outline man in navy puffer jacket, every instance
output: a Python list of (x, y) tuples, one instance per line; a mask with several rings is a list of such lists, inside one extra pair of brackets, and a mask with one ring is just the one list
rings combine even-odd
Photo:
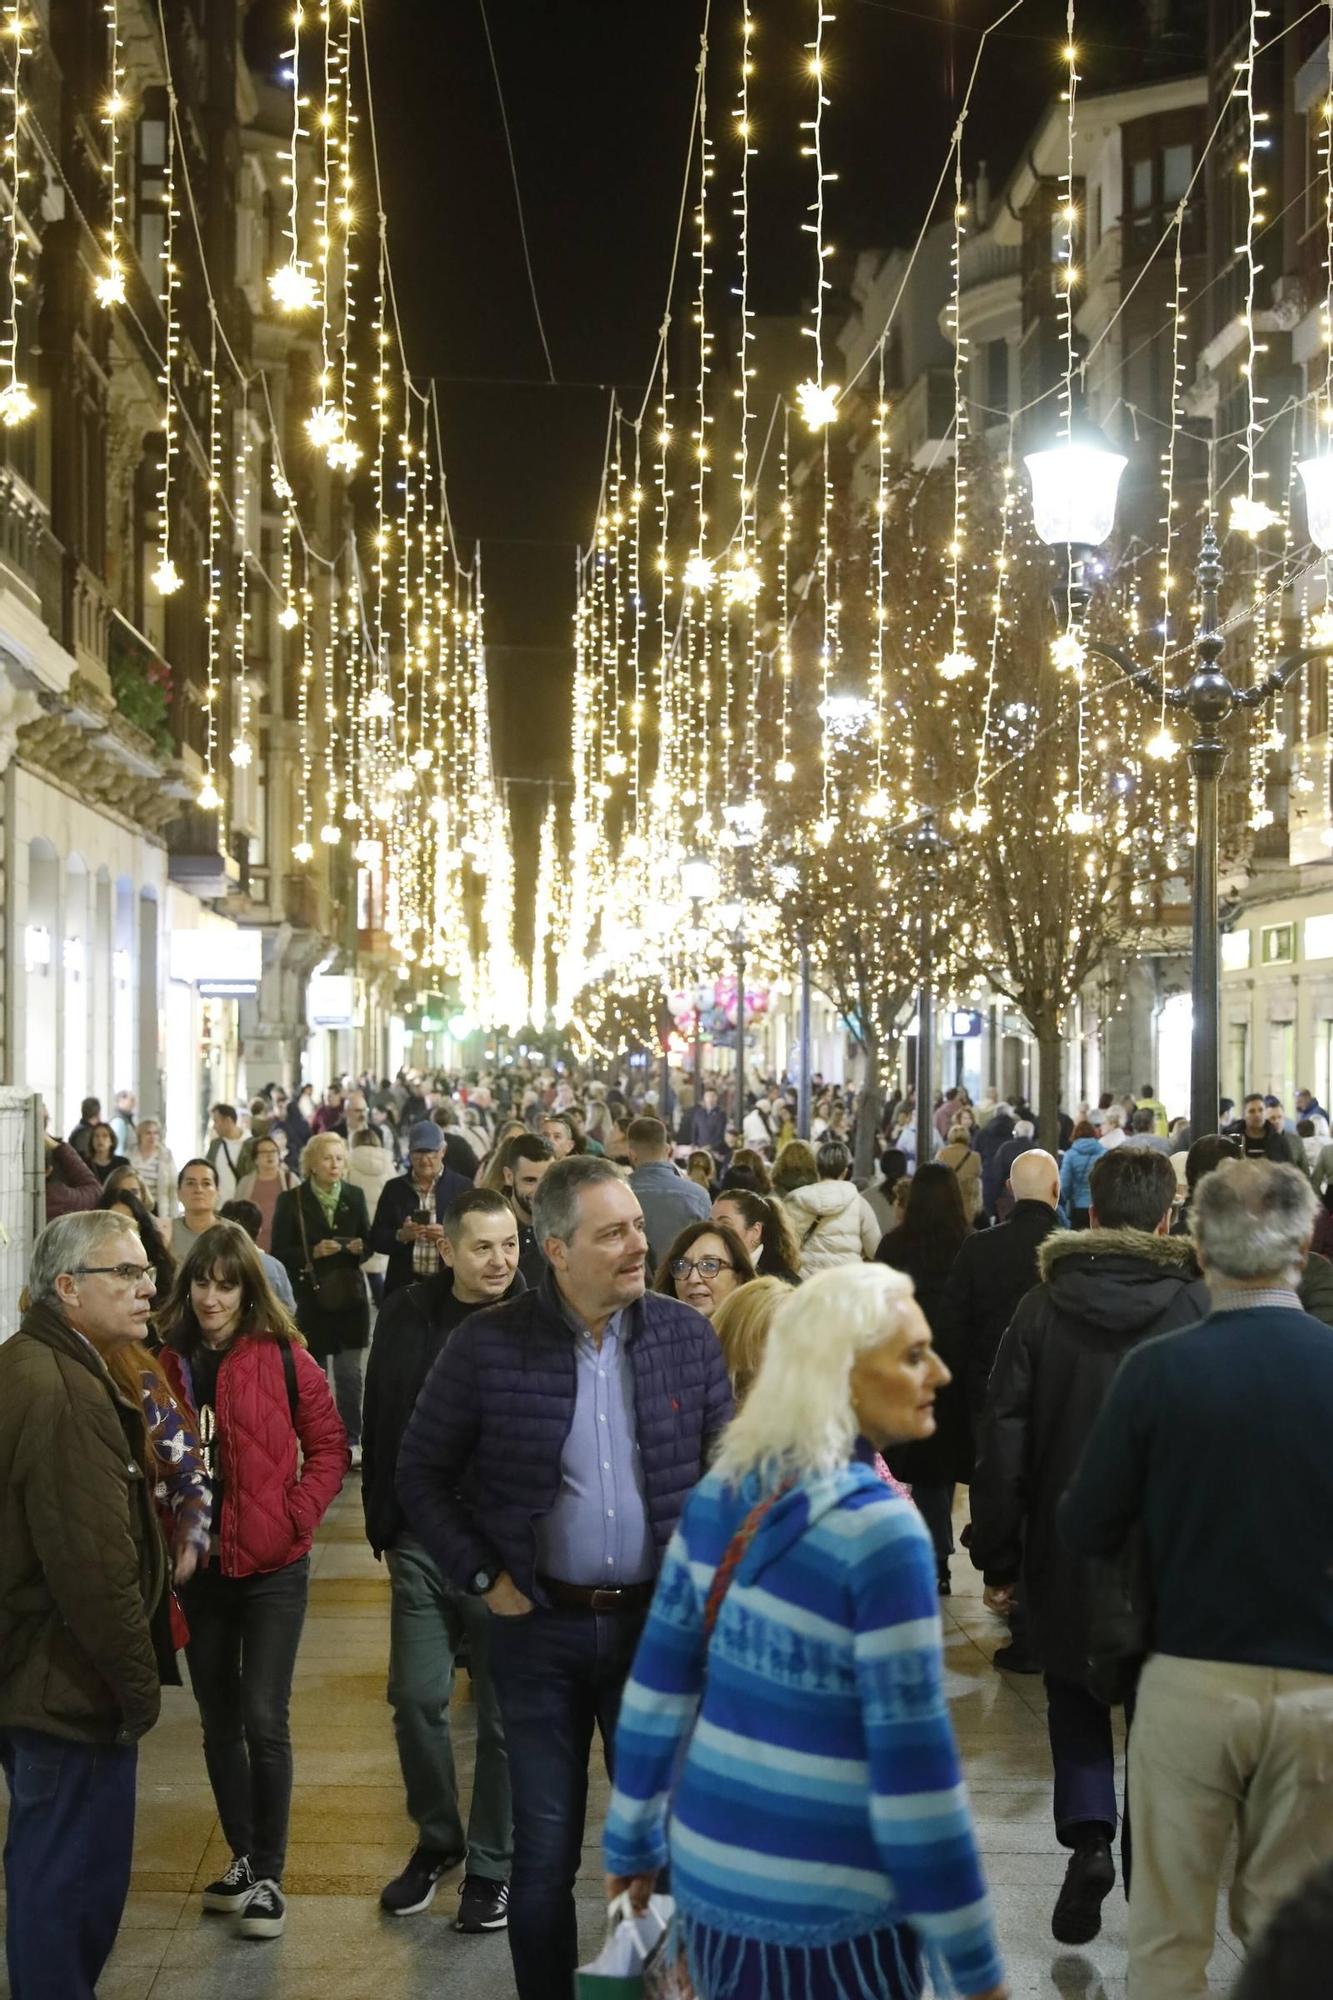
[(537, 1290), (471, 1316), (454, 1332), (425, 1382), (398, 1455), (397, 1493), (412, 1530), (452, 1583), (483, 1598), (492, 1613), (491, 1668), (505, 1723), (513, 1791), (514, 1847), (508, 1929), (519, 2000), (568, 2000), (578, 1957), (574, 1885), (581, 1859), (590, 1743), (596, 1725), (609, 1763), (620, 1699), (666, 1545), (733, 1409), (722, 1353), (708, 1321), (679, 1301), (646, 1292), (644, 1216), (620, 1169), (604, 1159), (575, 1155), (547, 1170), (534, 1201), (534, 1231), (551, 1267)]

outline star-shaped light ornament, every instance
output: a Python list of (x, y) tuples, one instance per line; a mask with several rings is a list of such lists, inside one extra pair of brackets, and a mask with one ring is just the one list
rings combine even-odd
[(1077, 836), (1089, 834), (1094, 830), (1096, 822), (1093, 816), (1083, 808), (1077, 806), (1068, 810), (1065, 815), (1065, 828), (1071, 834)]
[(730, 604), (748, 607), (753, 605), (759, 597), (762, 581), (760, 573), (753, 563), (747, 560), (742, 560), (734, 565), (727, 573), (725, 580), (725, 589), (727, 600)]
[(197, 796), (197, 804), (200, 809), (206, 811), (215, 811), (221, 806), (221, 797), (210, 777), (205, 782)]
[(840, 391), (837, 385), (818, 383), (812, 379), (801, 382), (796, 392), (801, 417), (811, 431), (826, 429), (836, 418)]
[(1180, 745), (1168, 727), (1163, 726), (1146, 744), (1146, 753), (1150, 758), (1163, 763), (1171, 761), (1179, 753)]
[(683, 573), (683, 581), (686, 588), (705, 595), (712, 587), (714, 580), (714, 566), (712, 560), (697, 552), (687, 560)]
[(964, 650), (956, 648), (947, 653), (939, 662), (938, 669), (941, 677), (947, 681), (955, 681), (966, 677), (975, 671), (977, 663), (973, 655)]
[(318, 291), (313, 274), (296, 263), (290, 262), (269, 274), (268, 287), (275, 304), (284, 312), (295, 313), (311, 309), (317, 303)]
[(1280, 516), (1267, 502), (1247, 495), (1237, 495), (1232, 498), (1230, 509), (1230, 526), (1233, 531), (1254, 538), (1278, 524)]
[(93, 286), (95, 296), (99, 304), (108, 307), (125, 303), (126, 297), (125, 272), (118, 260), (109, 260), (105, 271), (94, 279)]
[(15, 377), (0, 390), (0, 423), (6, 428), (13, 428), (30, 418), (35, 412), (36, 404), (26, 386)]
[(161, 596), (168, 596), (174, 594), (182, 587), (182, 579), (169, 555), (163, 555), (158, 565), (152, 573), (150, 579), (154, 587)]

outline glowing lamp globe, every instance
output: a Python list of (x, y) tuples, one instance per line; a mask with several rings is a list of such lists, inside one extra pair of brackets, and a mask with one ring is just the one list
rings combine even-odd
[(706, 856), (696, 855), (686, 858), (681, 867), (680, 873), (681, 885), (685, 895), (692, 901), (709, 902), (716, 896), (718, 885), (718, 874), (714, 865)]
[(1333, 552), (1333, 453), (1301, 461), (1298, 467), (1305, 491), (1309, 537), (1323, 553)]
[(1096, 547), (1108, 541), (1114, 527), (1118, 487), (1128, 461), (1095, 432), (1025, 457), (1032, 483), (1034, 524), (1039, 537), (1046, 545)]

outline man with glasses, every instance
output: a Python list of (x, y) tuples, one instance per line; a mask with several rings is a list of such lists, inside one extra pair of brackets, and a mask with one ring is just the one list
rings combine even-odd
[(114, 1387), (100, 1354), (110, 1345), (143, 1339), (156, 1285), (137, 1232), (118, 1214), (98, 1211), (53, 1221), (37, 1239), (28, 1280), (29, 1308), (16, 1335), (0, 1347), (0, 1760), (11, 1796), (5, 1857), (7, 1967), (12, 1993), (90, 2000), (115, 1940), (129, 1886), (134, 1823), (137, 1743), (158, 1718), (161, 1683), (151, 1624), (166, 1605), (167, 1557), (154, 1513), (143, 1414)]
[(704, 1317), (677, 1300), (645, 1291), (646, 1234), (640, 1204), (620, 1169), (605, 1159), (575, 1155), (549, 1167), (534, 1192), (533, 1225), (549, 1267), (535, 1291), (470, 1314), (454, 1332), (423, 1385), (398, 1455), (397, 1496), (409, 1528), (450, 1583), (483, 1601), (491, 1613), (490, 1662), (509, 1749), (515, 1827), (508, 1927), (519, 2000), (568, 2000), (578, 1953), (574, 1887), (582, 1853), (590, 1744), (597, 1727), (609, 1767), (619, 1704), (665, 1547), (732, 1411), (721, 1347)]

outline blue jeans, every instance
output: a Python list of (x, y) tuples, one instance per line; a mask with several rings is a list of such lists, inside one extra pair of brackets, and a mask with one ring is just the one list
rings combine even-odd
[(4, 1854), (7, 1970), (13, 2000), (90, 2000), (116, 1938), (129, 1887), (134, 1832), (137, 1747), (77, 1743), (25, 1728), (0, 1729), (0, 1758), (11, 1797)]
[(293, 1779), (289, 1718), (290, 1687), (308, 1600), (309, 1560), (306, 1556), (280, 1570), (238, 1578), (223, 1576), (215, 1562), (197, 1571), (180, 1593), (191, 1632), (186, 1652), (191, 1684), (202, 1722), (206, 1766), (225, 1837), (234, 1855), (249, 1857), (255, 1876), (282, 1882)]
[[(1066, 1681), (1047, 1673), (1044, 1678), (1048, 1702), (1048, 1727), (1054, 1772), (1054, 1812), (1057, 1838), (1065, 1847), (1073, 1847), (1083, 1827), (1100, 1825), (1110, 1839), (1114, 1839), (1118, 1818), (1121, 1830), (1122, 1876), (1127, 1896), (1133, 1858), (1127, 1772), (1123, 1813), (1117, 1814), (1111, 1710), (1079, 1683)], [(1126, 1731), (1133, 1726), (1134, 1698), (1124, 1704)]]
[(514, 1845), (508, 1927), (518, 2000), (570, 2000), (578, 1954), (574, 1887), (581, 1860), (587, 1802), (588, 1766), (594, 1726), (600, 1732), (609, 1776), (621, 1697), (644, 1621), (641, 1615), (600, 1616), (578, 1610), (538, 1608), (523, 1618), (492, 1618), (490, 1665), (504, 1720), (513, 1797)]

